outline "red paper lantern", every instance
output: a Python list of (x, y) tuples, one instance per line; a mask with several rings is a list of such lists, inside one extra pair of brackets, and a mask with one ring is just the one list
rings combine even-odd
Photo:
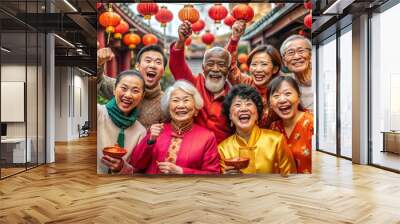
[(307, 28), (311, 29), (312, 27), (312, 14), (309, 14), (305, 16), (304, 19), (304, 24)]
[(115, 30), (115, 26), (116, 26), (120, 23), (121, 19), (119, 15), (117, 13), (113, 12), (111, 8), (108, 10), (110, 11), (104, 12), (99, 16), (99, 22), (105, 29), (107, 33), (113, 33)]
[(195, 34), (199, 34), (201, 30), (203, 30), (205, 26), (205, 22), (201, 19), (199, 19), (199, 20), (191, 25), (192, 29), (192, 30)]
[(192, 40), (191, 35), (190, 37), (186, 39), (185, 44), (187, 46), (189, 46), (190, 45)]
[(227, 16), (224, 20), (224, 22), (227, 26), (232, 27), (236, 20), (232, 15)]
[(158, 12), (155, 16), (155, 19), (159, 22), (161, 23), (161, 27), (166, 27), (166, 24), (173, 20), (173, 15), (171, 11), (166, 8), (168, 7), (162, 6)]
[(201, 38), (203, 43), (207, 45), (211, 45), (214, 42), (215, 38), (213, 34), (209, 32), (211, 31), (207, 30), (202, 36)]
[(304, 8), (311, 10), (312, 10), (313, 6), (312, 1), (309, 1), (304, 3)]
[(247, 64), (245, 63), (244, 63), (239, 66), (241, 67), (239, 67), (242, 72), (247, 72), (249, 69)]
[(140, 36), (134, 33), (130, 33), (126, 34), (123, 38), (123, 40), (124, 44), (128, 46), (130, 50), (131, 49), (134, 49), (141, 41), (141, 40)]
[(185, 7), (181, 9), (178, 14), (179, 19), (183, 22), (187, 20), (188, 21), (193, 24), (199, 20), (200, 16), (199, 12), (190, 4), (187, 4), (183, 6)]
[(145, 46), (155, 44), (157, 44), (158, 40), (158, 39), (154, 34), (148, 33), (149, 34), (145, 34), (142, 39), (142, 41)]
[(144, 15), (144, 19), (149, 20), (150, 20), (153, 15), (157, 14), (157, 13), (159, 9), (157, 3), (139, 3), (137, 6), (137, 10), (143, 17)]
[(115, 28), (114, 38), (117, 39), (121, 39), (123, 34), (124, 34), (129, 31), (129, 24), (123, 20), (120, 21), (120, 22)]
[(254, 13), (253, 8), (246, 4), (238, 4), (232, 9), (231, 14), (236, 20), (245, 20), (246, 22), (250, 22), (253, 18), (254, 17)]
[(238, 55), (238, 60), (240, 64), (246, 64), (247, 63), (248, 55), (243, 53), (242, 53)]
[(213, 19), (214, 20), (216, 24), (218, 24), (228, 15), (228, 11), (221, 3), (217, 3), (211, 7), (208, 12), (209, 17)]

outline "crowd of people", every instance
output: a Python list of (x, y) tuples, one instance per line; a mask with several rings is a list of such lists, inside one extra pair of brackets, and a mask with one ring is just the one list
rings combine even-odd
[[(246, 23), (237, 20), (232, 27), (232, 34), (226, 48), (214, 47), (206, 50), (203, 58), (202, 73), (194, 75), (186, 61), (185, 54), (185, 41), (192, 35), (191, 23), (183, 22), (178, 29), (178, 40), (170, 45), (169, 64), (170, 71), (177, 81), (163, 92), (161, 88), (160, 81), (168, 61), (163, 49), (157, 45), (144, 46), (136, 56), (135, 69), (121, 72), (115, 79), (104, 74), (104, 64), (114, 56), (110, 48), (98, 49), (98, 94), (110, 99), (106, 105), (98, 105), (98, 134), (97, 143), (98, 173), (110, 172), (124, 174), (142, 173), (149, 174), (220, 174), (243, 173), (247, 174), (266, 173), (279, 173), (283, 175), (312, 172), (313, 96), (311, 69), (311, 41), (301, 35), (292, 35), (283, 42), (279, 51), (271, 45), (261, 45), (250, 51), (248, 59), (249, 75), (241, 73), (237, 65), (238, 43), (246, 28)], [(122, 159), (115, 158), (102, 154), (102, 148), (116, 144), (128, 151)], [(242, 157), (249, 160), (247, 167), (241, 169), (224, 163), (229, 159)], [(285, 65), (291, 73), (280, 72)]]

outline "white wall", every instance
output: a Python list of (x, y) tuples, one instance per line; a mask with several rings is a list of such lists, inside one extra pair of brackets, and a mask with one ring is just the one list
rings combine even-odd
[(69, 67), (56, 67), (56, 74), (55, 109), (55, 124), (56, 126), (55, 141), (67, 141), (79, 138), (78, 128), (78, 124), (83, 125), (88, 119), (88, 78), (83, 76), (81, 72), (75, 68)]

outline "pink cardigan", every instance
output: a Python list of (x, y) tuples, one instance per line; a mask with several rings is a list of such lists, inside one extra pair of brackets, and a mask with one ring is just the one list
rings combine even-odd
[[(192, 129), (186, 133), (185, 133), (177, 155), (176, 165), (182, 167), (184, 174), (220, 174), (220, 158), (218, 152), (216, 138), (212, 132), (194, 123)], [(165, 123), (164, 129), (154, 144), (148, 146), (147, 141), (150, 136), (149, 132), (134, 149), (129, 163), (137, 170), (141, 170), (148, 174), (160, 174), (156, 161), (161, 162), (165, 161), (170, 143), (172, 138), (172, 127), (170, 123)]]

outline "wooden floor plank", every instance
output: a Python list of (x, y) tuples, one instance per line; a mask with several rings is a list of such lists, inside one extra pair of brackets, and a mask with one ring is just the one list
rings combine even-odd
[(156, 177), (102, 176), (96, 174), (96, 142), (94, 136), (77, 141), (56, 144), (56, 163), (42, 166), (0, 181), (0, 223), (172, 223), (386, 223), (400, 223), (400, 175), (368, 166), (355, 165), (348, 161), (318, 152), (313, 153), (313, 174), (292, 176), (285, 178), (278, 175), (207, 177)]

